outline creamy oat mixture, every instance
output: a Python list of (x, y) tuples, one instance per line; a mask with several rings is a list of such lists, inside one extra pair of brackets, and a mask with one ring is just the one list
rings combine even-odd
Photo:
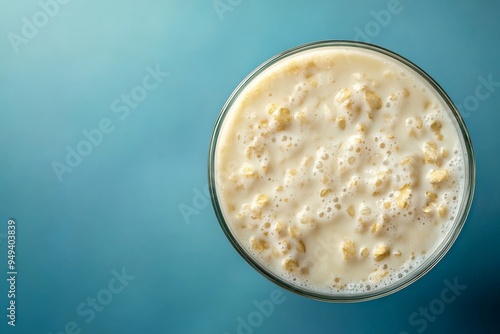
[(408, 69), (395, 61), (371, 51), (347, 47), (329, 47), (296, 54), (270, 67), (249, 85), (236, 100), (229, 111), (220, 132), (216, 152), (216, 187), (225, 219), (235, 237), (259, 263), (291, 283), (320, 292), (361, 292), (381, 287), (397, 280), (412, 270), (435, 250), (450, 228), (456, 216), (464, 185), (464, 162), (458, 134), (446, 109), (430, 86)]

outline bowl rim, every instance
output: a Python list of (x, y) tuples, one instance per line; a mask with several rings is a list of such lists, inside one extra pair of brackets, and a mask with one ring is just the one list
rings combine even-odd
[[(412, 284), (431, 270), (447, 253), (458, 237), (464, 225), (471, 208), (475, 189), (476, 166), (474, 152), (468, 129), (460, 113), (448, 95), (434, 79), (414, 63), (395, 52), (374, 44), (349, 40), (322, 40), (296, 46), (275, 55), (258, 66), (244, 78), (234, 90), (226, 101), (219, 114), (213, 129), (209, 147), (208, 164), (208, 183), (212, 204), (218, 221), (224, 233), (234, 248), (255, 270), (275, 284), (299, 295), (320, 301), (346, 303), (366, 301), (380, 298), (394, 293)], [(215, 175), (215, 162), (218, 137), (226, 116), (239, 96), (249, 84), (268, 68), (282, 60), (298, 53), (310, 50), (332, 47), (344, 47), (368, 50), (390, 58), (404, 67), (407, 67), (430, 86), (447, 109), (457, 131), (464, 155), (464, 164), (466, 169), (464, 173), (464, 193), (458, 210), (458, 214), (450, 230), (433, 253), (414, 269), (402, 278), (390, 284), (368, 291), (360, 293), (323, 293), (316, 291), (302, 288), (281, 278), (256, 260), (236, 239), (226, 221), (218, 200)]]

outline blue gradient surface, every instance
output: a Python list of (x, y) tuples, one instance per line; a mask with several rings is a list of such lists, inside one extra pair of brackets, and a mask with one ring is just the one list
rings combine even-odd
[[(500, 333), (498, 318), (500, 251), (497, 239), (500, 232), (500, 177), (497, 153), (499, 145), (500, 63), (500, 2), (492, 0), (473, 1), (389, 0), (365, 1), (275, 1), (253, 0), (129, 1), (30, 0), (19, 2), (0, 0), (0, 333), (223, 333)], [(475, 199), (467, 223), (452, 249), (432, 271), (403, 291), (375, 301), (353, 304), (330, 304), (310, 300), (282, 290), (253, 270), (234, 250), (220, 228), (206, 193), (208, 144), (219, 111), (234, 88), (254, 68), (277, 53), (300, 44), (326, 39), (357, 39), (371, 42), (399, 53), (424, 69), (441, 85), (459, 107), (470, 132), (477, 158), (477, 182)], [(10, 218), (16, 221), (16, 327), (8, 326), (7, 223)], [(442, 290), (455, 283), (461, 286), (452, 302), (443, 303)], [(482, 80), (493, 81), (487, 99), (474, 97)], [(85, 152), (79, 159), (67, 152)]]

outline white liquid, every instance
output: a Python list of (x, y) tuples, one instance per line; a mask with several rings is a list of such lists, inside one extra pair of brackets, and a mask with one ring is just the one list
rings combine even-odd
[(219, 135), (216, 156), (216, 185), (220, 204), (226, 221), (235, 237), (259, 263), (289, 282), (318, 292), (345, 293), (372, 290), (396, 281), (414, 269), (432, 253), (449, 231), (456, 217), (464, 188), (464, 159), (458, 134), (446, 109), (429, 85), (406, 68), (387, 57), (349, 47), (336, 47), (301, 52), (270, 67), (251, 83), (236, 100), (227, 115)]

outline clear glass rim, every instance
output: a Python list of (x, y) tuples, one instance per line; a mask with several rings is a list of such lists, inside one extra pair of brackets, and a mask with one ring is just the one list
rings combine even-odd
[[(324, 40), (297, 46), (280, 53), (264, 62), (248, 75), (235, 89), (225, 103), (216, 121), (212, 134), (209, 148), (208, 165), (208, 182), (212, 203), (216, 216), (223, 231), (230, 242), (240, 255), (256, 270), (265, 277), (276, 284), (294, 293), (316, 300), (331, 302), (356, 302), (372, 300), (392, 294), (412, 284), (432, 269), (445, 255), (457, 239), (464, 225), (471, 207), (475, 188), (475, 181), (476, 169), (474, 153), (470, 136), (462, 116), (452, 101), (439, 84), (432, 79), (425, 71), (407, 59), (396, 53), (379, 46), (362, 42), (346, 40)], [(303, 51), (327, 47), (352, 47), (373, 51), (389, 57), (407, 66), (428, 83), (436, 92), (450, 111), (454, 119), (457, 130), (462, 136), (462, 147), (466, 156), (465, 169), (464, 192), (457, 217), (449, 233), (429, 258), (403, 278), (386, 286), (362, 293), (328, 294), (305, 289), (292, 284), (281, 278), (256, 261), (235, 238), (226, 222), (218, 200), (215, 175), (215, 156), (217, 145), (217, 141), (224, 119), (234, 102), (249, 83), (269, 67), (283, 59)]]

